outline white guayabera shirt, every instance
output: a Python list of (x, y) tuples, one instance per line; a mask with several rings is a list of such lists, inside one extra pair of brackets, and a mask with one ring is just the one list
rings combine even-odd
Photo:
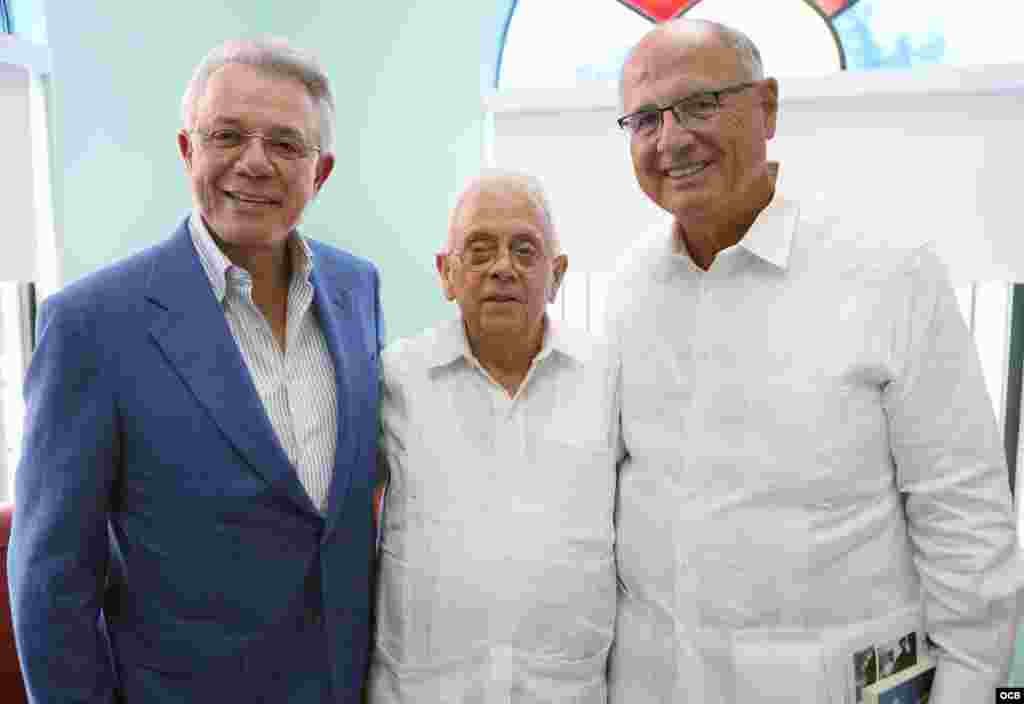
[(382, 445), (391, 473), (382, 524), (376, 645), (369, 681), (370, 702), (447, 702), (480, 704), (570, 702), (598, 704), (606, 701), (605, 666), (613, 631), (616, 596), (613, 517), (616, 460), (618, 455), (617, 359), (609, 346), (548, 321), (544, 343), (514, 399), (492, 379), (471, 354), (460, 318), (413, 338), (394, 343), (383, 353)]
[(610, 291), (607, 328), (622, 348), (622, 433), (628, 457), (621, 467), (617, 513), (617, 560), (621, 585), (615, 647), (610, 660), (610, 702), (636, 704), (654, 702), (819, 704), (849, 701), (853, 651), (872, 643), (882, 645), (923, 626), (940, 648), (932, 704), (986, 702), (1005, 680), (1015, 627), (1014, 594), (1022, 580), (1003, 449), (975, 350), (940, 262), (926, 249), (899, 252), (869, 245), (837, 220), (777, 195), (740, 243), (721, 252), (706, 273), (673, 248), (669, 232), (633, 250)]

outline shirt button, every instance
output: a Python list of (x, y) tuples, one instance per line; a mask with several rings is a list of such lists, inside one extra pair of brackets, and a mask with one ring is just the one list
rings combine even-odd
[(311, 608), (308, 613), (309, 622), (313, 627), (318, 628), (323, 624), (323, 614), (319, 609)]

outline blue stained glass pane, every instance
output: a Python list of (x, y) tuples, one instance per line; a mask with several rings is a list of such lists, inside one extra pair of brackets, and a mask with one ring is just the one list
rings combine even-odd
[(9, 12), (6, 0), (0, 0), (0, 32), (5, 33), (9, 33), (12, 31)]
[(36, 44), (47, 44), (47, 32), (43, 4), (43, 0), (0, 0), (0, 5), (5, 8), (5, 14), (8, 21), (7, 31)]
[[(830, 20), (842, 45), (848, 71), (905, 70), (939, 64), (963, 66), (1024, 62), (1024, 43), (1019, 38), (1019, 28), (1024, 25), (1024, 3), (1007, 0), (855, 0)], [(518, 0), (506, 39), (501, 78), (501, 88), (534, 87), (565, 87), (599, 81), (615, 81), (627, 50), (654, 25), (616, 0)], [(752, 34), (764, 53), (767, 73), (777, 76), (822, 75), (838, 70), (809, 49), (820, 43), (822, 32), (833, 38), (824, 21), (801, 27), (792, 21), (806, 10), (807, 0), (773, 0), (764, 3), (747, 0), (703, 0), (687, 15), (731, 22)], [(831, 0), (815, 0), (819, 7), (836, 9), (837, 4)], [(587, 32), (566, 32), (567, 27), (579, 26), (582, 17)]]
[(962, 66), (1023, 62), (1024, 46), (1017, 35), (1024, 17), (1024, 5), (1004, 0), (860, 0), (833, 20), (833, 24), (844, 46), (848, 70), (905, 69), (934, 64)]
[[(925, 65), (946, 63), (946, 41), (941, 20), (937, 22), (926, 17), (920, 17), (918, 22), (912, 25), (895, 26), (886, 20), (886, 15), (879, 6), (887, 3), (891, 5), (894, 0), (862, 0), (832, 20), (846, 53), (847, 70), (904, 69)], [(906, 20), (909, 15), (901, 13), (900, 18)]]

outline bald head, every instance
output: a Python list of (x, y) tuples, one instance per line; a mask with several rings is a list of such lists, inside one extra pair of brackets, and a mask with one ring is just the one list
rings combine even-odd
[(756, 81), (764, 78), (764, 70), (760, 52), (752, 40), (739, 30), (708, 20), (681, 18), (660, 24), (643, 36), (627, 55), (620, 74), (619, 89), (620, 105), (623, 101), (624, 87), (628, 81), (643, 80), (657, 69), (651, 65), (650, 57), (667, 53), (701, 51), (723, 64), (722, 69), (734, 74), (735, 80)]
[(451, 215), (446, 251), (451, 252), (458, 249), (463, 232), (466, 218), (482, 198), (492, 203), (498, 198), (510, 207), (519, 207), (533, 210), (538, 216), (544, 231), (545, 240), (551, 254), (556, 255), (560, 254), (560, 245), (554, 227), (549, 204), (540, 182), (534, 177), (527, 174), (511, 171), (494, 169), (485, 171), (470, 181), (458, 198)]
[(656, 205), (673, 214), (685, 234), (687, 246), (700, 244), (698, 264), (706, 267), (720, 249), (735, 243), (771, 198), (776, 172), (767, 160), (767, 142), (774, 137), (778, 112), (778, 88), (776, 80), (764, 77), (759, 52), (744, 34), (716, 22), (680, 19), (657, 27), (644, 36), (630, 52), (623, 66), (620, 88), (622, 114), (657, 115), (654, 130), (630, 133), (630, 155), (639, 186)]

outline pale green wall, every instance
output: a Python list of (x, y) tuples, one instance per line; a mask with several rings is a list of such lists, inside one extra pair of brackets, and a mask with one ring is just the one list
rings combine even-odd
[(481, 94), (500, 28), (511, 0), (362, 2), (295, 0), (176, 0), (172, 3), (129, 0), (96, 0), (69, 3), (49, 0), (47, 26), (53, 57), (54, 192), (58, 236), (62, 243), (62, 281), (67, 282), (166, 237), (190, 206), (189, 191), (175, 147), (181, 93), (196, 63), (210, 48), (227, 38), (263, 33), (280, 34), (318, 53), (331, 78), (338, 106), (337, 167), (306, 219), (304, 233), (370, 258), (381, 268), (388, 338), (408, 335), (455, 313), (442, 298), (433, 271), (433, 253), (444, 241), (449, 207), (462, 183), (480, 168), (483, 130)]

